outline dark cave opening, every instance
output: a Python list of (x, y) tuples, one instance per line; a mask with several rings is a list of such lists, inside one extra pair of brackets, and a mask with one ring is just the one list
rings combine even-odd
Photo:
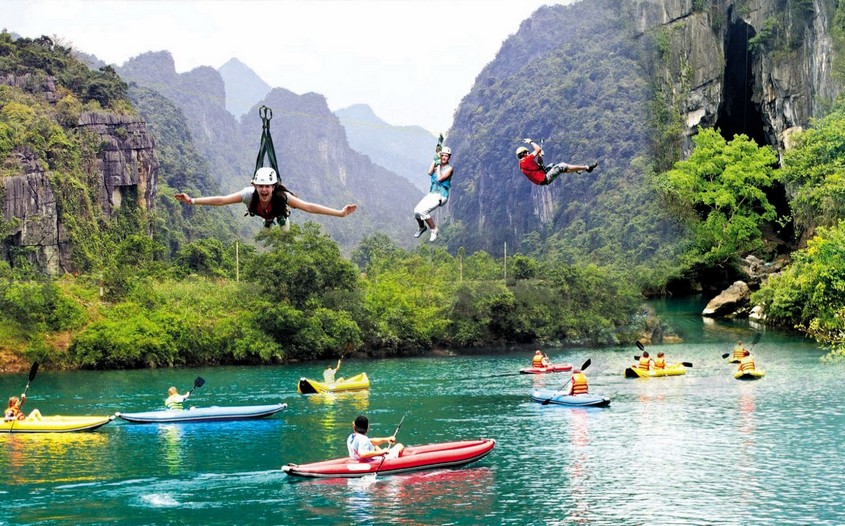
[(731, 20), (726, 34), (725, 51), (725, 70), (723, 90), (723, 99), (718, 111), (716, 126), (726, 140), (731, 140), (737, 134), (744, 134), (761, 146), (769, 144), (764, 128), (762, 114), (751, 98), (754, 79), (751, 54), (748, 50), (748, 41), (757, 34), (752, 27), (740, 19)]

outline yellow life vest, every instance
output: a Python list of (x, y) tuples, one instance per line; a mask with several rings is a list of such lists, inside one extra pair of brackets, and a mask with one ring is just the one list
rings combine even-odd
[(733, 351), (732, 358), (732, 359), (737, 360), (741, 360), (743, 359), (744, 347), (740, 346), (736, 346)]
[(571, 395), (588, 394), (588, 382), (586, 377), (581, 371), (572, 375), (572, 385), (570, 393)]
[(641, 369), (645, 370), (649, 370), (650, 368), (650, 364), (651, 360), (650, 357), (646, 357), (644, 356), (639, 359), (638, 367)]
[(755, 365), (754, 361), (753, 356), (749, 355), (750, 356), (743, 357), (741, 361), (739, 366), (739, 370), (744, 372), (751, 371), (755, 370)]
[(535, 354), (532, 360), (532, 366), (535, 367), (544, 367), (544, 365), (543, 361), (544, 357), (541, 355), (537, 355)]
[(665, 357), (657, 357), (654, 361), (654, 365), (655, 369), (659, 369), (661, 370), (666, 368), (666, 362)]

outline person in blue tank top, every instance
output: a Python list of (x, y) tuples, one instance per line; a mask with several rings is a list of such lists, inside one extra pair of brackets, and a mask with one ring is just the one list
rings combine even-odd
[(430, 213), (436, 208), (445, 205), (448, 200), (453, 172), (453, 168), (449, 163), (451, 156), (451, 148), (443, 146), (440, 151), (437, 159), (432, 162), (428, 171), (431, 181), (429, 193), (423, 197), (413, 211), (419, 228), (413, 237), (418, 238), (429, 228), (431, 229), (430, 238), (431, 243), (437, 239), (439, 232)]

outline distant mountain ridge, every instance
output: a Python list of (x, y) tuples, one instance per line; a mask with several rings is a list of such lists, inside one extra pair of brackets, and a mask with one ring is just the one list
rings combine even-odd
[(419, 189), (427, 192), (429, 181), (426, 172), (434, 152), (436, 137), (420, 126), (393, 126), (378, 117), (369, 105), (357, 104), (346, 108), (333, 111), (347, 131), (347, 136), (350, 146), (354, 149), (369, 156), (375, 163), (385, 167), (407, 179)]
[[(273, 110), (271, 130), (283, 183), (294, 193), (304, 200), (339, 209), (350, 202), (360, 205), (356, 213), (344, 219), (294, 212), (291, 219), (296, 222), (315, 221), (321, 224), (345, 250), (352, 248), (365, 236), (378, 232), (386, 234), (401, 246), (409, 246), (414, 228), (413, 209), (422, 193), (401, 177), (374, 163), (348, 145), (345, 132), (338, 119), (329, 109), (324, 96), (314, 93), (299, 95), (282, 88), (275, 88), (256, 104), (266, 105)], [(117, 70), (126, 79), (159, 92), (173, 102), (183, 112), (198, 150), (205, 156), (221, 187), (228, 193), (248, 186), (255, 164), (262, 124), (257, 112), (249, 112), (238, 122), (225, 107), (225, 90), (223, 77), (213, 68), (204, 66), (182, 74), (176, 73), (172, 55), (165, 51), (138, 55)], [(250, 225), (259, 224), (256, 218), (246, 218)]]
[(273, 88), (257, 75), (252, 69), (236, 58), (232, 58), (217, 69), (224, 81), (225, 91), (226, 108), (238, 119), (248, 112), (257, 102), (262, 100)]

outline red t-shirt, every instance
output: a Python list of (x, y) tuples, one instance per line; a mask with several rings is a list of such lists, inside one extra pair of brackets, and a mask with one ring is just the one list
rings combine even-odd
[(546, 175), (544, 171), (540, 168), (535, 159), (535, 155), (533, 153), (525, 156), (519, 160), (519, 166), (525, 176), (533, 183), (539, 185), (545, 182)]

